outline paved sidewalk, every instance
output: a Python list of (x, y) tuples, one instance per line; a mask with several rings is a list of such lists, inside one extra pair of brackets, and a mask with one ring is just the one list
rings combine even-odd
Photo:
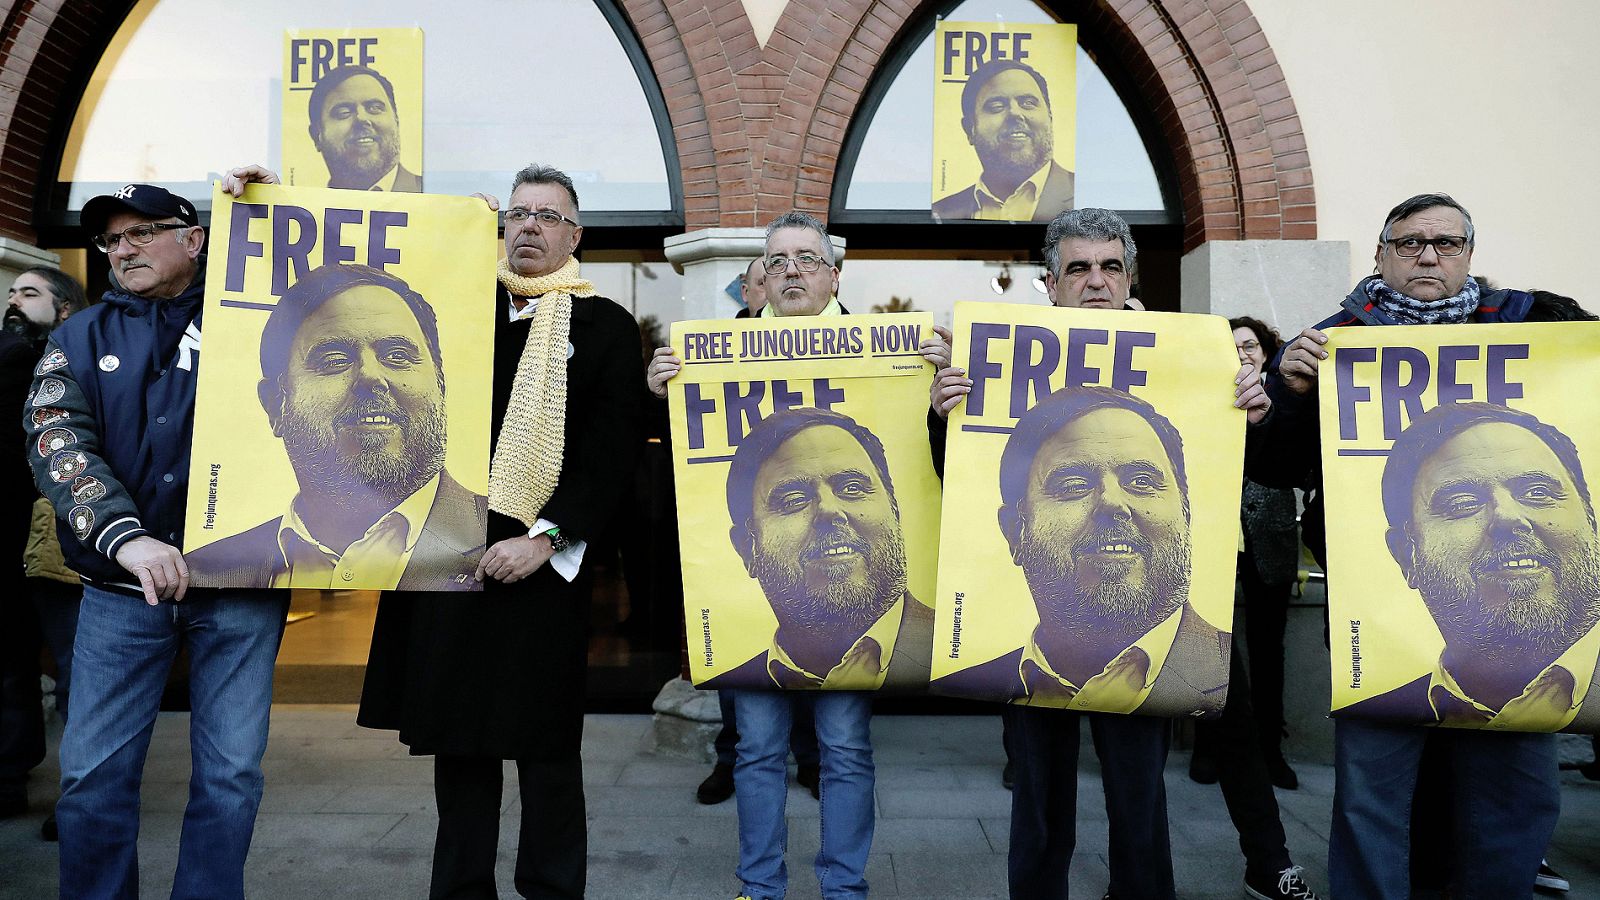
[[(276, 900), (425, 896), (434, 825), (430, 759), (411, 759), (391, 735), (355, 727), (353, 706), (281, 706), (276, 708), (265, 766), (267, 788), (246, 875), (251, 896)], [(1003, 897), (1010, 797), (998, 782), (1003, 759), (997, 717), (884, 717), (873, 720), (877, 767), (877, 832), (867, 874), (875, 897), (963, 899)], [(729, 900), (736, 890), (735, 804), (701, 807), (692, 796), (707, 767), (648, 753), (649, 716), (593, 715), (587, 718), (584, 753), (590, 827), (589, 896), (598, 900), (621, 898)], [(1217, 788), (1195, 785), (1186, 776), (1187, 754), (1174, 752), (1167, 774), (1174, 854), (1181, 898), (1240, 898), (1242, 861)], [(169, 889), (188, 778), (187, 714), (163, 714), (157, 725), (145, 776), (141, 863), (143, 895), (164, 898)], [(1564, 772), (1564, 814), (1550, 858), (1574, 883), (1573, 898), (1600, 897), (1600, 785)], [(1316, 887), (1326, 887), (1326, 842), (1332, 786), (1330, 767), (1301, 764), (1301, 790), (1278, 793), (1291, 850)], [(0, 822), (0, 898), (47, 898), (55, 895), (56, 847), (37, 838), (42, 813)], [(1081, 782), (1079, 851), (1074, 862), (1074, 896), (1097, 899), (1107, 886), (1105, 816), (1093, 753), (1086, 748)], [(818, 897), (810, 860), (817, 850), (817, 803), (793, 785), (789, 793), (791, 898)], [(510, 773), (500, 846), (512, 846), (520, 810)], [(37, 810), (55, 793), (53, 764), (37, 770), (31, 786)], [(501, 853), (501, 891), (510, 897), (511, 852)]]

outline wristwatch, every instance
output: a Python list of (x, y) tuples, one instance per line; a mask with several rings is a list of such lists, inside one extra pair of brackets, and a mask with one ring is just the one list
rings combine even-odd
[(542, 533), (550, 540), (553, 553), (560, 554), (571, 548), (571, 542), (566, 536), (561, 533), (559, 527), (554, 527)]

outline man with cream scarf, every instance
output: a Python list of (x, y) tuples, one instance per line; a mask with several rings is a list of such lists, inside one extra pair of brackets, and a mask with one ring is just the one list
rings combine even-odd
[(622, 496), (639, 446), (643, 396), (638, 389), (638, 330), (628, 311), (595, 293), (572, 256), (583, 233), (572, 179), (555, 169), (534, 164), (517, 173), (505, 215), (506, 258), (500, 263), (493, 351), (492, 433), (487, 549), (475, 574), (485, 585), (481, 595), (393, 592), (380, 602), (358, 723), (368, 727), (397, 730), (414, 755), (435, 755), (435, 791), (439, 814), (430, 897), (493, 897), (504, 760), (516, 760), (523, 809), (514, 879), (517, 893), (529, 898), (582, 897), (585, 884), (586, 836), (580, 753), (591, 568), (585, 564), (586, 541), (602, 531)]

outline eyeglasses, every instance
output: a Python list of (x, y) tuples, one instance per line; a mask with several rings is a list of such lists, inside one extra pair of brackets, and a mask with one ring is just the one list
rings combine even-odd
[(125, 238), (133, 245), (138, 246), (149, 245), (158, 231), (196, 227), (183, 224), (159, 223), (145, 223), (129, 227), (121, 231), (94, 235), (92, 241), (99, 250), (108, 253), (117, 248), (121, 240)]
[(541, 226), (546, 228), (565, 223), (578, 227), (579, 223), (556, 212), (548, 209), (530, 210), (519, 208), (511, 208), (504, 212), (505, 222), (509, 225), (521, 226), (531, 218)]
[(768, 275), (782, 275), (787, 271), (790, 263), (794, 263), (801, 273), (814, 273), (823, 265), (824, 261), (822, 257), (807, 253), (803, 253), (794, 257), (774, 256), (764, 261), (764, 269)]
[(1261, 345), (1258, 341), (1252, 340), (1247, 340), (1238, 345), (1238, 349), (1242, 350), (1247, 353), (1251, 353), (1260, 349)]
[(1390, 239), (1386, 242), (1393, 248), (1396, 255), (1405, 258), (1415, 258), (1420, 256), (1429, 245), (1433, 246), (1437, 255), (1441, 257), (1453, 257), (1461, 255), (1467, 246), (1467, 238), (1460, 236), (1443, 236), (1435, 238), (1408, 237), (1397, 239)]

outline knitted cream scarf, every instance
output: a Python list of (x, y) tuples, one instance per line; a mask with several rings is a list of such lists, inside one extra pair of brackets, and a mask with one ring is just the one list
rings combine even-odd
[(566, 360), (573, 298), (595, 296), (594, 284), (579, 276), (579, 263), (572, 258), (554, 272), (536, 277), (518, 275), (503, 258), (498, 267), (498, 280), (512, 296), (538, 301), (513, 381), (509, 402), (492, 458), (489, 482), (489, 508), (532, 526), (555, 489), (563, 462), (567, 380)]

